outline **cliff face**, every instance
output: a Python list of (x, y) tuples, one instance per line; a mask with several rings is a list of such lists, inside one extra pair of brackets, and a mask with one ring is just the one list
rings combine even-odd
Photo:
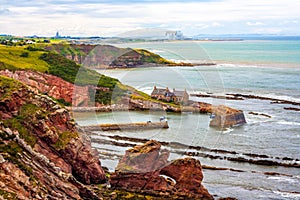
[(0, 147), (1, 151), (0, 158), (0, 192), (10, 197), (46, 199), (54, 199), (71, 198), (78, 199), (81, 197), (88, 196), (92, 198), (94, 194), (82, 184), (100, 183), (105, 182), (106, 178), (97, 154), (91, 147), (89, 140), (81, 133), (77, 132), (74, 121), (71, 118), (68, 111), (58, 105), (51, 99), (47, 96), (41, 94), (35, 89), (30, 88), (12, 79), (0, 76), (0, 130), (1, 138)]
[(130, 199), (135, 199), (141, 195), (147, 195), (154, 199), (182, 199), (186, 198), (193, 199), (213, 199), (202, 184), (203, 175), (200, 161), (190, 158), (180, 159), (168, 162), (169, 150), (161, 150), (161, 144), (155, 141), (150, 141), (143, 145), (138, 146), (128, 150), (120, 162), (115, 172), (111, 176), (110, 182), (111, 188), (89, 186), (107, 182), (105, 173), (101, 166), (97, 152), (92, 149), (88, 138), (78, 131), (67, 110), (57, 104), (49, 97), (39, 93), (37, 89), (32, 88), (10, 78), (0, 76), (0, 134), (1, 138), (0, 145), (0, 195), (7, 199), (76, 199), (112, 199), (127, 198), (127, 192), (132, 193)]
[[(62, 99), (66, 102), (71, 104), (73, 99), (74, 106), (82, 105), (87, 106), (90, 100), (89, 91), (89, 86), (77, 86), (62, 79), (56, 76), (51, 75), (38, 72), (30, 71), (18, 71), (0, 70), (0, 75), (12, 78), (21, 82), (25, 84), (33, 87), (39, 90), (40, 92), (48, 94), (48, 95), (57, 99)], [(76, 93), (72, 92), (76, 90)]]

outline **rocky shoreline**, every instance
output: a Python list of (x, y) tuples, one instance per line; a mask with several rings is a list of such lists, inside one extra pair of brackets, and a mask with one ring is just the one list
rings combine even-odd
[[(1, 172), (0, 191), (8, 198), (30, 198), (45, 199), (49, 198), (58, 199), (62, 198), (69, 199), (119, 199), (130, 197), (129, 199), (143, 199), (147, 198), (156, 199), (214, 199), (202, 185), (203, 170), (227, 170), (242, 173), (243, 170), (232, 168), (225, 168), (210, 166), (201, 166), (198, 158), (244, 163), (256, 165), (299, 168), (299, 160), (294, 158), (269, 157), (270, 156), (213, 149), (197, 146), (188, 146), (178, 143), (161, 142), (135, 138), (128, 138), (114, 135), (106, 136), (111, 140), (96, 141), (102, 144), (109, 144), (114, 146), (131, 147), (124, 155), (113, 155), (105, 154), (106, 158), (120, 158), (119, 166), (115, 172), (109, 174), (101, 164), (99, 160), (104, 159), (104, 155), (96, 153), (91, 147), (91, 141), (84, 134), (93, 134), (86, 131), (81, 127), (77, 127), (71, 117), (69, 111), (58, 105), (50, 98), (33, 89), (11, 79), (1, 77), (1, 92), (0, 115), (1, 119), (0, 130), (2, 142), (0, 146), (1, 150), (0, 163)], [(198, 103), (194, 106), (202, 113), (217, 111), (214, 107), (204, 103)], [(189, 158), (167, 161), (170, 153), (188, 156)], [(283, 173), (268, 171), (263, 173), (269, 176), (290, 176)], [(220, 112), (225, 113), (232, 111), (226, 107), (220, 107)], [(178, 170), (185, 173), (183, 177), (177, 174)], [(18, 152), (10, 151), (13, 146)], [(25, 129), (16, 124), (20, 122)], [(139, 100), (134, 105), (135, 110)], [(166, 146), (169, 151), (164, 151)], [(140, 110), (146, 108), (142, 106)], [(193, 177), (188, 176), (193, 173)], [(25, 135), (30, 133), (34, 135)]]
[(40, 93), (36, 90), (12, 79), (0, 76), (0, 133), (1, 137), (0, 150), (0, 191), (3, 198), (34, 199), (141, 199), (149, 198), (154, 199), (214, 199), (201, 183), (203, 178), (202, 168), (200, 162), (193, 158), (178, 159), (173, 161), (168, 160), (168, 150), (161, 149), (161, 143), (152, 140), (128, 150), (120, 161), (119, 168), (112, 174), (108, 173), (101, 165), (98, 152), (92, 149), (90, 140), (82, 128), (76, 126), (68, 111), (47, 96)]
[[(180, 155), (184, 155), (194, 157), (208, 158), (214, 160), (226, 160), (236, 162), (267, 166), (278, 166), (296, 168), (300, 168), (300, 158), (278, 157), (271, 156), (262, 154), (258, 154), (248, 153), (247, 152), (241, 153), (234, 151), (229, 151), (225, 150), (208, 148), (201, 146), (196, 146), (181, 144), (183, 143), (158, 141), (162, 145), (166, 148), (172, 148), (171, 153), (175, 153)], [(133, 147), (141, 143), (145, 143), (149, 141), (148, 139), (135, 138), (115, 135), (110, 135), (105, 137), (115, 140), (113, 141), (106, 141), (102, 140), (92, 139), (92, 142), (99, 143), (103, 143), (123, 147)], [(121, 140), (123, 142), (117, 142)]]

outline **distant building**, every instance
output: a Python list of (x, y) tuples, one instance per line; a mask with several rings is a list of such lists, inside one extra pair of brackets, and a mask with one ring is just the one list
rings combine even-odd
[(187, 104), (189, 100), (189, 95), (186, 90), (182, 91), (180, 91), (173, 89), (173, 91), (171, 91), (167, 88), (163, 89), (164, 88), (157, 88), (155, 85), (154, 88), (151, 94), (151, 97), (158, 100), (161, 100), (169, 102), (173, 102), (179, 104)]
[(165, 35), (166, 37), (166, 39), (173, 40), (179, 40), (183, 39), (183, 35), (181, 31), (166, 31)]
[(36, 41), (30, 40), (26, 40), (26, 44), (34, 44), (35, 42)]
[(55, 38), (60, 38), (61, 36), (60, 37), (59, 32), (56, 32)]

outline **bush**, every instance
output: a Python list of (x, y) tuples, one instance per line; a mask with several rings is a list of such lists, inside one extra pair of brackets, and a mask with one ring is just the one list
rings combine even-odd
[(71, 83), (75, 83), (75, 79), (76, 81), (76, 85), (92, 85), (102, 87), (106, 87), (112, 90), (116, 85), (116, 84), (120, 82), (116, 79), (103, 75), (100, 74), (93, 70), (88, 69), (80, 66), (73, 61), (70, 60), (61, 55), (54, 53), (45, 53), (40, 56), (40, 60), (41, 59), (45, 61), (50, 65), (49, 69), (49, 73), (56, 76), (60, 77), (65, 80)]
[(24, 52), (19, 56), (22, 57), (27, 57), (25, 58), (29, 57), (29, 53), (28, 52)]
[(44, 49), (38, 48), (31, 46), (29, 46), (25, 48), (25, 50), (32, 51), (44, 51)]

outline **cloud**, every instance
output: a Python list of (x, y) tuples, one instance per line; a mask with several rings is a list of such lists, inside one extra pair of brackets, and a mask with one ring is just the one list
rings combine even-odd
[[(49, 34), (53, 35), (58, 30), (63, 30), (62, 34), (71, 35), (77, 34), (86, 35), (95, 35), (106, 36), (115, 35), (128, 30), (134, 30), (139, 27), (160, 27), (177, 29), (182, 28), (185, 35), (190, 35), (198, 32), (219, 30), (217, 31), (227, 33), (231, 32), (234, 33), (243, 31), (246, 33), (255, 30), (251, 28), (258, 27), (266, 28), (264, 30), (278, 29), (278, 24), (285, 21), (296, 22), (300, 21), (300, 0), (294, 0), (277, 1), (269, 0), (254, 0), (250, 1), (228, 0), (206, 0), (202, 1), (190, 0), (184, 2), (177, 0), (144, 0), (140, 1), (134, 0), (113, 1), (105, 0), (47, 0), (43, 1), (33, 0), (2, 0), (1, 6), (6, 7), (1, 9), (0, 8), (1, 20), (7, 23), (0, 22), (0, 30), (14, 34)], [(293, 30), (300, 35), (299, 28), (295, 28), (297, 23), (287, 23), (288, 29), (284, 30)]]
[(221, 24), (217, 22), (214, 22), (210, 25), (213, 27), (222, 27), (222, 25)]
[(249, 26), (259, 26), (266, 25), (264, 23), (260, 22), (247, 22), (246, 24)]
[(10, 10), (6, 8), (0, 8), (0, 15), (5, 15), (10, 13)]

